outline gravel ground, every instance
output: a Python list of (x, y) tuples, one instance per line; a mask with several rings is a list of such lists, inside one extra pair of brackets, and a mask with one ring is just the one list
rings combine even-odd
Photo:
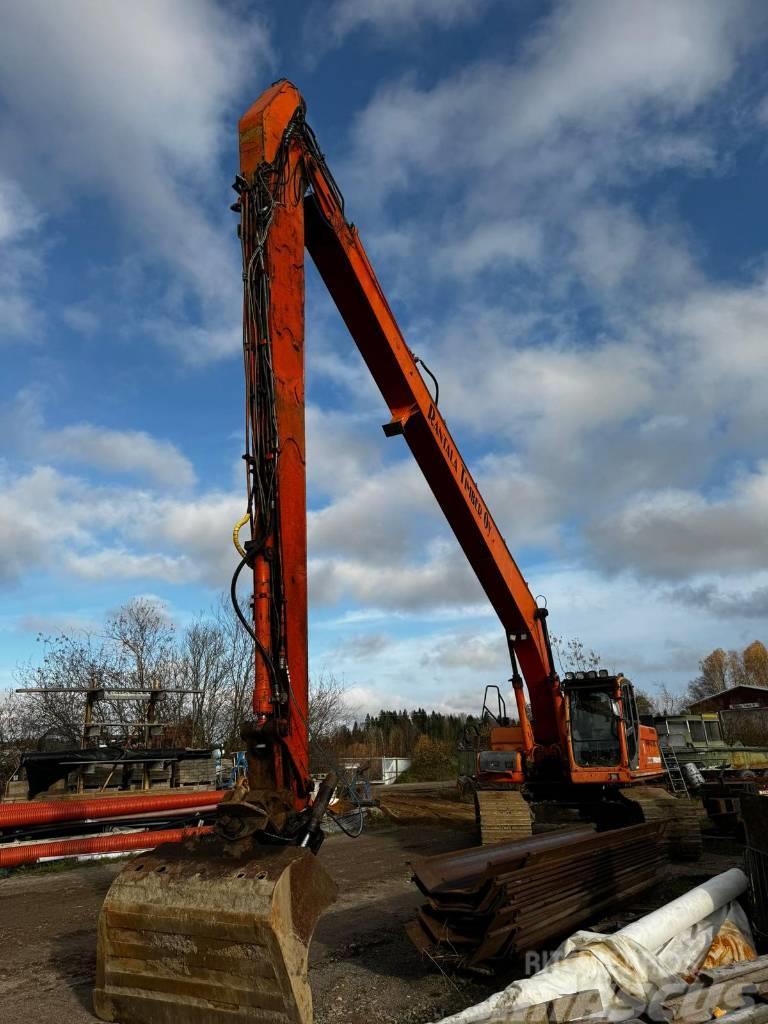
[[(472, 842), (466, 831), (414, 825), (373, 829), (354, 841), (336, 835), (328, 839), (320, 856), (339, 884), (339, 898), (320, 921), (312, 945), (310, 975), (318, 1024), (423, 1024), (484, 998), (502, 982), (484, 978), (447, 978), (419, 956), (402, 931), (420, 898), (410, 879), (407, 862), (414, 857), (462, 848)], [(95, 969), (95, 926), (102, 899), (122, 863), (113, 860), (56, 872), (24, 871), (0, 880), (0, 1020), (25, 1024), (91, 1024), (96, 1020), (90, 1008)], [(704, 861), (675, 871), (673, 876), (619, 915), (594, 924), (599, 927), (612, 928), (659, 905), (707, 877), (739, 862), (739, 848), (720, 840), (709, 848)]]

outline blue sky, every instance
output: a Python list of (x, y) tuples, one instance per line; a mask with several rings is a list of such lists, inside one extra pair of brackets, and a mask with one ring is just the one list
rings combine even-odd
[[(272, 80), (288, 76), (303, 90), (314, 127), (410, 344), (440, 377), (442, 409), (535, 593), (546, 594), (554, 633), (579, 637), (646, 688), (684, 685), (713, 646), (740, 646), (768, 632), (768, 452), (765, 408), (768, 306), (766, 167), (768, 11), (761, 2), (582, 0), (572, 3), (478, 0), (342, 0), (274, 5), (186, 0), (49, 3), (1, 3), (0, 69), (0, 686), (13, 684), (14, 665), (37, 654), (36, 633), (97, 626), (105, 614), (135, 595), (156, 595), (180, 627), (215, 601), (232, 574), (231, 526), (243, 509), (239, 268), (230, 185), (236, 166), (236, 119)], [(416, 703), (471, 711), (484, 684), (507, 676), (504, 638), (403, 444), (381, 434), (387, 411), (310, 266), (307, 317), (312, 667), (344, 678), (358, 707)]]

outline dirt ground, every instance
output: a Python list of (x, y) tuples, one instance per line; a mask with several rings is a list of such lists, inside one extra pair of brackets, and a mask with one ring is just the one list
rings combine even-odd
[[(412, 858), (466, 847), (473, 842), (466, 829), (436, 828), (428, 825), (382, 826), (352, 840), (337, 835), (328, 838), (320, 856), (339, 884), (339, 898), (320, 921), (312, 946), (310, 975), (318, 1024), (423, 1024), (483, 999), (503, 983), (499, 979), (445, 977), (410, 944), (402, 929), (420, 900), (406, 863)], [(26, 871), (0, 879), (0, 1020), (35, 1024), (91, 1024), (95, 1020), (90, 1007), (95, 971), (95, 926), (101, 902), (122, 862), (112, 860), (56, 872)], [(654, 908), (706, 878), (740, 862), (739, 848), (727, 841), (715, 840), (701, 863), (675, 869), (673, 876), (614, 917), (593, 925), (610, 929)]]

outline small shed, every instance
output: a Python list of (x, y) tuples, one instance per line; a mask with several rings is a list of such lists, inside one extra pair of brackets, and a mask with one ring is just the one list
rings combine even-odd
[(724, 711), (743, 711), (768, 709), (768, 688), (746, 684), (732, 687), (693, 702), (689, 706), (690, 711), (695, 714), (710, 713), (718, 713)]

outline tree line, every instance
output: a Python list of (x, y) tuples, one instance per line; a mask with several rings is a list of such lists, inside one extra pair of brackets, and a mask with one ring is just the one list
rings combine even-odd
[[(155, 600), (135, 599), (107, 617), (100, 630), (39, 637), (41, 657), (18, 668), (17, 683), (21, 689), (60, 692), (8, 693), (0, 702), (0, 748), (7, 762), (14, 752), (53, 743), (79, 747), (83, 734), (84, 698), (75, 692), (90, 687), (106, 687), (106, 699), (94, 703), (94, 723), (104, 723), (101, 739), (114, 738), (116, 742), (142, 745), (146, 704), (139, 694), (129, 699), (118, 691), (154, 687), (167, 691), (159, 701), (156, 718), (166, 726), (154, 743), (166, 746), (218, 746), (228, 750), (240, 748), (240, 723), (251, 715), (254, 652), (252, 641), (236, 618), (228, 599), (223, 597), (213, 610), (178, 631)], [(479, 716), (417, 708), (380, 711), (362, 716), (349, 707), (343, 685), (327, 672), (311, 682), (309, 724), (314, 765), (342, 757), (409, 757), (417, 748), (453, 752), (467, 725), (479, 725)], [(757, 639), (741, 650), (716, 649), (701, 659), (698, 673), (682, 694), (662, 685), (652, 694), (636, 690), (640, 714), (676, 714), (685, 711), (692, 702), (740, 684), (768, 687), (768, 648)], [(601, 658), (577, 639), (553, 638), (554, 654), (560, 670), (598, 668)]]
[(424, 738), (436, 744), (446, 744), (455, 749), (467, 724), (480, 722), (475, 716), (458, 713), (444, 713), (419, 707), (412, 710), (380, 710), (376, 715), (366, 714), (363, 719), (337, 725), (334, 737), (334, 748), (348, 757), (376, 756), (407, 757), (411, 755), (420, 739)]

